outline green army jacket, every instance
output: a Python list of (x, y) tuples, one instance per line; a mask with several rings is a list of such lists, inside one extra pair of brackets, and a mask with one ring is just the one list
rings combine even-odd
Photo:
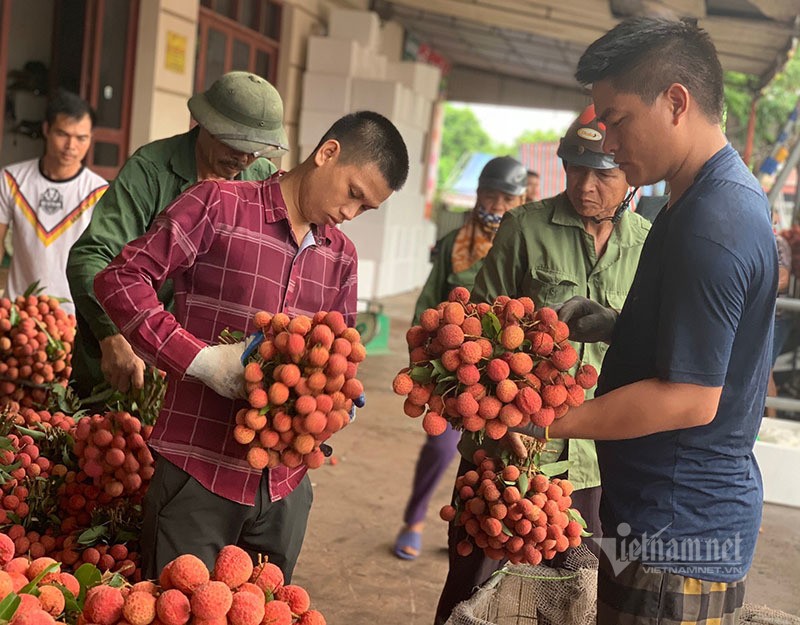
[(446, 300), (451, 290), (459, 285), (471, 290), (475, 281), (475, 278), (483, 264), (483, 260), (478, 260), (469, 268), (461, 272), (453, 273), (452, 266), (452, 252), (459, 229), (455, 229), (438, 241), (435, 248), (436, 252), (430, 274), (418, 297), (415, 307), (413, 323), (418, 323), (421, 313), (428, 308), (435, 308), (440, 303)]
[[(119, 331), (96, 300), (93, 289), (94, 276), (109, 264), (121, 251), (125, 244), (145, 234), (158, 214), (184, 191), (197, 182), (195, 147), (199, 128), (195, 127), (189, 132), (147, 144), (136, 151), (127, 161), (94, 210), (90, 224), (72, 248), (68, 259), (67, 272), (72, 298), (75, 305), (78, 328), (72, 362), (72, 378), (77, 394), (82, 397), (89, 395), (93, 387), (104, 380), (100, 367), (101, 354), (99, 341)], [(259, 180), (269, 177), (276, 169), (267, 159), (258, 159), (236, 179)], [(170, 281), (159, 293), (159, 298), (168, 310), (172, 305), (172, 285)]]
[[(613, 231), (602, 256), (597, 259), (593, 236), (586, 232), (582, 221), (572, 207), (566, 193), (519, 207), (506, 214), (489, 253), (476, 279), (472, 294), (473, 301), (491, 301), (500, 294), (515, 297), (529, 296), (537, 307), (551, 307), (577, 295), (583, 296), (620, 310), (633, 281), (642, 247), (651, 226), (647, 220), (632, 212), (626, 212)], [(593, 441), (570, 440), (568, 453), (573, 463), (568, 476), (577, 489), (594, 487), (601, 483)], [(607, 345), (602, 343), (589, 344), (574, 344), (582, 361), (600, 369)], [(470, 435), (464, 434), (460, 446), (462, 455), (470, 461), (477, 445)], [(564, 441), (549, 442), (546, 460), (555, 460), (563, 449)]]

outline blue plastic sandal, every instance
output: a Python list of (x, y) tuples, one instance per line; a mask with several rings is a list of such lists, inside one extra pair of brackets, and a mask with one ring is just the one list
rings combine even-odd
[[(406, 560), (414, 560), (421, 554), (422, 538), (421, 532), (406, 529), (400, 533), (395, 544), (393, 552), (398, 558)], [(416, 555), (409, 553), (403, 550), (409, 547), (417, 551)]]

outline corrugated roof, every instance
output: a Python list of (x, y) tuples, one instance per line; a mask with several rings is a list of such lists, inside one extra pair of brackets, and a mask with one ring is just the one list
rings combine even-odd
[(455, 70), (475, 70), (580, 92), (573, 75), (578, 59), (587, 46), (628, 14), (672, 10), (675, 15), (697, 17), (700, 25), (708, 30), (715, 42), (724, 68), (757, 76), (763, 86), (782, 67), (800, 32), (800, 1), (796, 0), (375, 0), (374, 7), (382, 16), (400, 22), (414, 40), (428, 44), (450, 61)]

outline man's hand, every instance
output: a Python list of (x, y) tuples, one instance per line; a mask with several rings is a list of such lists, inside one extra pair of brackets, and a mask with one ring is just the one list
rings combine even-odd
[(523, 440), (523, 435), (515, 432), (508, 432), (503, 439), (505, 445), (515, 456), (521, 460), (527, 458), (528, 452)]
[(135, 354), (127, 340), (120, 333), (105, 338), (100, 341), (101, 355), (101, 370), (105, 378), (113, 388), (124, 393), (128, 392), (131, 387), (139, 389), (144, 387), (145, 362)]
[(570, 340), (589, 343), (604, 342), (608, 343), (618, 316), (617, 311), (606, 307), (594, 301), (580, 296), (576, 296), (563, 303), (558, 310), (559, 319), (568, 325), (570, 332)]
[(204, 347), (198, 354), (187, 369), (186, 374), (197, 379), (223, 397), (237, 399), (245, 397), (244, 369), (241, 359), (246, 347), (247, 342), (240, 342), (233, 344), (226, 344)]

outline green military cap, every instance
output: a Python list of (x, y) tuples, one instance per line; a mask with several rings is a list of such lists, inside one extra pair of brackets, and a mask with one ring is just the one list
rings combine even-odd
[(283, 124), (283, 103), (280, 95), (273, 85), (263, 78), (248, 72), (236, 71), (227, 73), (214, 82), (206, 92), (193, 95), (188, 102), (188, 108), (197, 122), (219, 141), (240, 152), (269, 157), (277, 156), (288, 150), (288, 140)]

